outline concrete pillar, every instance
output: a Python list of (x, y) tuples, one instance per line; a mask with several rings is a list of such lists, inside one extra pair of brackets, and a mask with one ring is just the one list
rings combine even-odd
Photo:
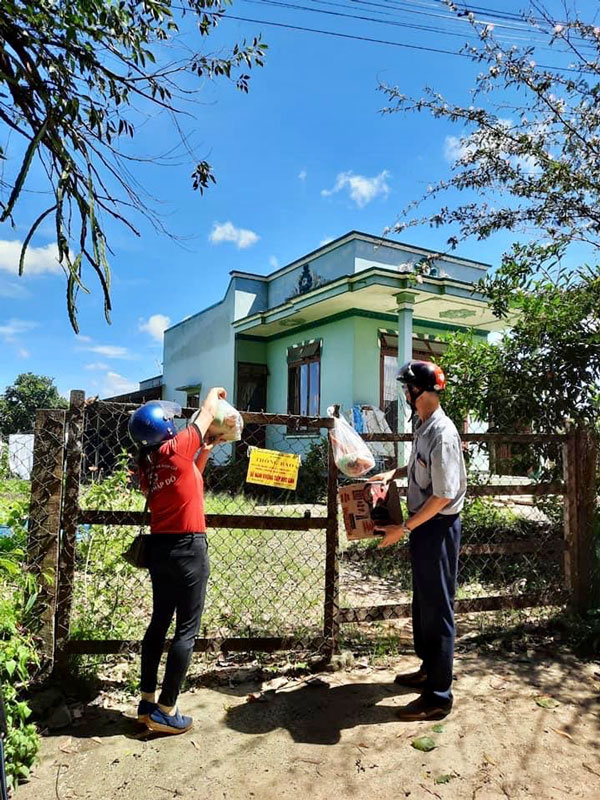
[[(396, 295), (398, 314), (398, 369), (412, 358), (413, 340), (413, 313), (416, 294), (408, 291), (403, 291)], [(398, 433), (410, 433), (412, 429), (410, 423), (411, 409), (405, 398), (402, 384), (398, 383)], [(408, 444), (398, 444), (398, 465), (402, 466), (407, 463), (409, 448)]]

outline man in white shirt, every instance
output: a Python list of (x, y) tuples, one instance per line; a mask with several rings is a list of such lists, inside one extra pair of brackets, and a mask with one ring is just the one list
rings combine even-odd
[(379, 546), (387, 547), (409, 536), (413, 584), (412, 616), (415, 651), (421, 660), (421, 668), (415, 673), (397, 676), (396, 683), (421, 691), (419, 698), (398, 710), (399, 718), (407, 721), (441, 719), (451, 711), (453, 700), (451, 688), (455, 630), (454, 607), (461, 527), (460, 516), (466, 491), (467, 479), (460, 438), (457, 429), (441, 408), (439, 395), (446, 385), (444, 373), (439, 366), (429, 362), (412, 360), (399, 369), (398, 380), (404, 384), (406, 398), (417, 417), (411, 456), (407, 466), (373, 477), (386, 480), (408, 476), (407, 501), (409, 516), (404, 524), (385, 526), (385, 534)]

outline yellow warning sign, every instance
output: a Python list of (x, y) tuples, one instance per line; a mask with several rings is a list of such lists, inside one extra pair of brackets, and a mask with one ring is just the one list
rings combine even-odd
[(250, 453), (246, 482), (295, 490), (297, 485), (298, 474), (300, 463), (300, 455), (258, 448), (253, 448)]

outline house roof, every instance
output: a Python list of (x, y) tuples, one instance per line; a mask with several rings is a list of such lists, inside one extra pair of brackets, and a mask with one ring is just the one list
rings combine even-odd
[[(396, 294), (408, 290), (414, 293), (415, 317), (452, 328), (454, 324), (463, 327), (475, 327), (483, 330), (505, 329), (489, 311), (484, 296), (473, 292), (473, 284), (455, 278), (424, 276), (419, 286), (407, 274), (380, 264), (372, 267), (340, 276), (314, 289), (287, 300), (278, 305), (237, 320), (233, 323), (236, 331), (265, 338), (282, 333), (284, 328), (292, 328), (309, 323), (314, 324), (326, 317), (348, 312), (352, 307), (390, 319), (397, 319)], [(230, 283), (223, 299), (170, 326), (169, 332), (223, 303), (236, 278), (247, 278), (267, 284), (329, 252), (355, 241), (365, 242), (376, 247), (385, 246), (422, 257), (436, 256), (448, 262), (485, 272), (490, 265), (358, 231), (352, 230), (268, 275), (232, 270)]]
[(256, 280), (271, 281), (300, 266), (304, 263), (324, 254), (353, 240), (359, 240), (382, 246), (387, 246), (426, 257), (436, 256), (452, 263), (466, 265), (473, 268), (479, 269), (483, 272), (488, 270), (492, 265), (483, 262), (467, 259), (442, 252), (405, 243), (383, 237), (376, 236), (356, 230), (352, 230), (308, 253), (271, 273), (264, 275), (237, 270), (230, 271), (231, 277), (250, 277)]
[(278, 306), (237, 320), (233, 324), (236, 332), (266, 338), (282, 334), (300, 326), (316, 325), (342, 314), (346, 315), (352, 311), (371, 313), (382, 318), (397, 321), (398, 308), (404, 301), (413, 305), (415, 320), (421, 320), (451, 328), (458, 326), (486, 331), (505, 329), (507, 323), (494, 318), (483, 294), (473, 291), (472, 284), (450, 278), (423, 277), (419, 284), (412, 278), (392, 270), (377, 267), (339, 278), (305, 293), (291, 298)]

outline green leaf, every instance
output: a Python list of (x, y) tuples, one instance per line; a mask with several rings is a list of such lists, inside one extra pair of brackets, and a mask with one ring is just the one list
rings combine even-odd
[(534, 698), (536, 704), (541, 707), (547, 709), (553, 709), (560, 705), (558, 701), (551, 697), (546, 695), (542, 695)]
[(444, 774), (438, 776), (434, 778), (434, 782), (436, 785), (449, 783), (453, 778), (455, 776), (448, 774)]
[(7, 673), (8, 673), (9, 677), (12, 677), (17, 666), (17, 662), (15, 660), (11, 659), (12, 660), (6, 661), (4, 666)]
[(428, 752), (436, 748), (436, 743), (431, 737), (427, 736), (422, 736), (415, 739), (411, 742), (412, 747), (422, 752)]
[(435, 733), (444, 733), (445, 731), (445, 727), (441, 724), (437, 724), (432, 727), (432, 731)]

